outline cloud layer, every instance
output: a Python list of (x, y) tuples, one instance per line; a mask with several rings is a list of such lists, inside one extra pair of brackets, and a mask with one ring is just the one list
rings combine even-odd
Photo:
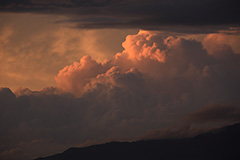
[[(203, 42), (205, 49), (201, 42), (191, 39), (185, 39), (167, 35), (160, 32), (139, 31), (136, 35), (129, 35), (123, 43), (123, 50), (110, 59), (100, 63), (89, 56), (85, 56), (76, 62), (63, 68), (55, 78), (57, 87), (46, 87), (39, 91), (32, 91), (28, 89), (20, 89), (14, 92), (7, 88), (1, 88), (0, 93), (0, 124), (2, 129), (0, 138), (1, 144), (0, 148), (1, 152), (0, 157), (4, 159), (30, 159), (36, 156), (42, 156), (61, 151), (71, 146), (75, 146), (88, 141), (96, 141), (101, 142), (112, 138), (121, 139), (125, 138), (131, 140), (144, 134), (150, 130), (156, 130), (173, 125), (178, 125), (177, 121), (181, 121), (183, 125), (188, 121), (196, 122), (185, 126), (199, 129), (209, 122), (216, 122), (220, 125), (238, 122), (239, 109), (240, 83), (240, 56), (233, 51), (230, 45), (215, 41), (216, 35), (208, 35)], [(185, 136), (191, 133), (188, 129), (180, 134), (179, 129), (175, 133), (169, 128), (173, 136)], [(153, 137), (161, 137), (162, 132), (158, 132)], [(39, 151), (39, 147), (47, 149)], [(206, 116), (203, 120), (202, 115)], [(204, 108), (201, 106), (209, 106)]]
[(163, 30), (169, 30), (179, 32), (188, 32), (197, 33), (204, 32), (206, 33), (213, 32), (230, 27), (239, 27), (239, 17), (240, 13), (238, 7), (238, 0), (210, 0), (212, 1), (204, 0), (200, 1), (182, 0), (161, 1), (155, 0), (99, 0), (78, 1), (76, 0), (63, 0), (59, 1), (53, 0), (49, 1), (35, 0), (29, 0), (22, 1), (12, 0), (10, 1), (4, 0), (0, 2), (1, 12), (21, 12), (66, 15), (69, 17), (67, 21), (75, 23), (77, 27), (84, 28), (129, 28)]

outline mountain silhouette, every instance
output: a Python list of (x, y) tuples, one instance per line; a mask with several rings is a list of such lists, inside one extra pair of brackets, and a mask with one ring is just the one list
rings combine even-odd
[(47, 157), (43, 158), (39, 158), (35, 160), (87, 160), (91, 159), (110, 160), (156, 160), (154, 159), (163, 160), (240, 160), (240, 123), (211, 131), (191, 138), (173, 139), (147, 140), (138, 141), (134, 142), (112, 142), (104, 144), (95, 145), (87, 147), (79, 148), (71, 148), (67, 150), (62, 153)]

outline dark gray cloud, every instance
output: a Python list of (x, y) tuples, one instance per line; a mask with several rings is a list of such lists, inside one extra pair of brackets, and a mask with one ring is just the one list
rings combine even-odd
[(154, 130), (149, 132), (145, 135), (141, 137), (138, 138), (141, 139), (152, 139), (173, 138), (178, 138), (195, 136), (198, 134), (203, 133), (216, 128), (220, 128), (222, 127), (240, 122), (240, 109), (239, 104), (212, 104), (210, 105), (204, 106), (202, 107), (198, 110), (197, 111), (186, 114), (183, 118), (178, 124), (173, 124), (175, 125), (159, 130)]
[(231, 27), (238, 27), (240, 22), (240, 12), (238, 8), (238, 0), (210, 0), (212, 1), (204, 0), (200, 1), (182, 0), (173, 0), (169, 1), (163, 0), (121, 0), (63, 0), (59, 1), (53, 0), (46, 1), (34, 0), (29, 0), (19, 1), (15, 0), (7, 1), (5, 0), (0, 2), (2, 12), (25, 12), (42, 13), (53, 14), (68, 15), (70, 19), (67, 22), (77, 23), (76, 27), (83, 28), (93, 28), (91, 29), (100, 28), (137, 28), (155, 30), (166, 30), (180, 32), (200, 33), (204, 32), (205, 33), (214, 32)]
[(216, 104), (212, 104), (214, 105), (210, 105), (203, 107), (197, 111), (190, 113), (186, 116), (186, 120), (192, 123), (205, 123), (215, 121), (222, 121), (239, 122), (240, 120), (240, 107), (236, 105), (228, 105)]

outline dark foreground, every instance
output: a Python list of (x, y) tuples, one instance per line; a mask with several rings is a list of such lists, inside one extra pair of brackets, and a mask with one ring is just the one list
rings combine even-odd
[(151, 160), (155, 159), (162, 160), (240, 160), (240, 123), (230, 126), (229, 126), (191, 138), (177, 139), (150, 140), (149, 141), (125, 142), (114, 142), (98, 145), (91, 146), (83, 148), (71, 148), (62, 153), (55, 155), (43, 158), (39, 158), (35, 160), (87, 160), (91, 159), (108, 160)]

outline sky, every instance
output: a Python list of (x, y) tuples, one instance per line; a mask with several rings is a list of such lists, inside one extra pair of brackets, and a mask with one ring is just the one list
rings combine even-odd
[(61, 152), (73, 146), (78, 147), (101, 143), (114, 140), (121, 141), (132, 141), (142, 139), (189, 137), (214, 128), (240, 122), (240, 15), (236, 0), (204, 0), (198, 1), (182, 0), (80, 0), (3, 0), (0, 3), (0, 151), (0, 159), (7, 160), (31, 159), (54, 154)]

